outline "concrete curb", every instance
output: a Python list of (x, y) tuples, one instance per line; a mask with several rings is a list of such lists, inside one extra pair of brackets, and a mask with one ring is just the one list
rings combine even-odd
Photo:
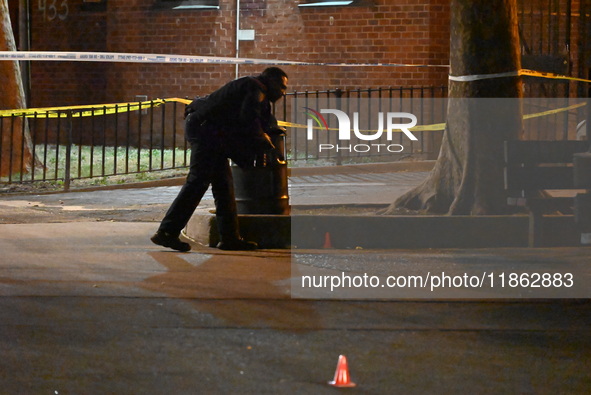
[[(411, 162), (403, 161), (399, 162), (362, 164), (334, 166), (318, 167), (298, 167), (288, 168), (288, 176), (295, 177), (320, 175), (349, 174), (378, 173), (403, 172), (417, 172), (430, 171), (433, 167), (436, 161), (421, 161)], [(182, 176), (155, 180), (112, 185), (74, 188), (67, 192), (87, 192), (126, 189), (134, 189), (177, 186), (181, 186), (185, 183), (186, 176)], [(65, 193), (64, 190), (42, 192), (38, 191), (30, 192), (38, 195), (44, 195)], [(13, 195), (29, 194), (17, 192)]]
[(421, 172), (430, 171), (434, 166), (436, 161), (407, 161), (402, 162), (377, 163), (365, 164), (346, 165), (325, 167), (304, 167), (300, 168), (296, 167), (289, 168), (289, 175), (294, 177), (307, 176), (337, 174), (352, 174), (375, 173), (413, 172)]
[[(343, 249), (352, 248), (375, 249), (474, 248), (511, 247), (527, 247), (528, 226), (529, 220), (526, 215), (501, 216), (378, 216), (304, 215), (286, 216), (264, 215), (239, 215), (241, 233), (245, 238), (259, 242), (261, 248), (308, 248), (312, 249), (329, 247)], [(544, 222), (544, 247), (580, 246), (580, 236), (575, 226), (573, 216), (547, 216)], [(185, 235), (200, 244), (214, 246), (218, 243), (218, 238), (214, 214), (199, 213), (194, 215), (185, 230)]]

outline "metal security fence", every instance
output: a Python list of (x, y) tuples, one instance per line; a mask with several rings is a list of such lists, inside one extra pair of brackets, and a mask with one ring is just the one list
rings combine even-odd
[[(184, 138), (184, 99), (167, 99), (125, 104), (14, 111), (0, 111), (0, 191), (9, 189), (10, 185), (42, 182), (57, 183), (67, 190), (73, 182), (99, 183), (106, 179), (110, 182), (128, 182), (131, 174), (140, 179), (147, 178), (150, 173), (184, 169), (189, 166), (190, 150)], [(291, 92), (274, 106), (276, 117), (288, 125), (287, 138), (288, 158), (291, 166), (337, 165), (351, 163), (435, 159), (438, 153), (444, 128), (447, 105), (447, 87), (427, 87), (423, 88), (388, 88)], [(525, 120), (524, 138), (531, 140), (574, 140), (584, 116), (583, 99), (560, 98), (556, 99), (540, 99), (523, 105)], [(410, 113), (416, 116), (418, 129), (412, 131), (418, 140), (411, 140), (404, 133), (382, 134), (374, 139), (380, 126), (385, 130), (385, 114), (391, 112)], [(326, 115), (326, 125), (316, 124), (311, 115), (325, 108), (337, 109), (349, 114), (359, 113), (357, 118), (351, 117), (351, 122), (361, 133), (351, 133), (351, 139), (343, 141), (339, 135), (340, 122), (332, 115)]]
[(351, 119), (352, 127), (357, 126), (364, 138), (376, 134), (381, 122), (384, 128), (384, 114), (391, 112), (400, 112), (411, 113), (417, 117), (419, 125), (428, 125), (444, 122), (446, 109), (443, 100), (447, 95), (447, 86), (438, 87), (408, 87), (365, 89), (293, 92), (287, 95), (285, 100), (279, 104), (277, 114), (281, 114), (286, 120), (298, 126), (290, 127), (287, 134), (288, 138), (289, 156), (292, 162), (328, 162), (338, 164), (371, 161), (393, 161), (411, 157), (419, 159), (433, 159), (438, 154), (443, 128), (416, 132), (417, 141), (410, 141), (400, 133), (389, 140), (383, 132), (379, 138), (370, 141), (355, 136), (346, 142), (339, 139), (338, 123), (334, 117), (327, 117), (326, 131), (315, 133), (312, 139), (306, 125), (311, 113), (323, 109), (337, 109), (349, 114), (359, 114), (357, 121)]
[(0, 181), (5, 184), (31, 182), (61, 182), (67, 190), (72, 181), (152, 172), (187, 167), (189, 155), (182, 128), (183, 105), (175, 101), (170, 102), (158, 100), (138, 103), (130, 103), (81, 108), (29, 110), (20, 114), (16, 112), (8, 116), (0, 116)]
[[(591, 64), (591, 0), (518, 0), (517, 5), (519, 25), (519, 33), (522, 56), (522, 67), (527, 69), (588, 78)], [(563, 80), (545, 80), (532, 77), (525, 77), (526, 85), (525, 96), (536, 97), (566, 97), (574, 95), (581, 97), (587, 94), (587, 84), (580, 82), (570, 82)]]
[[(96, 180), (133, 174), (141, 178), (144, 174), (168, 170), (188, 168), (190, 151), (184, 138), (183, 122), (184, 102), (178, 99), (169, 99), (119, 104), (15, 111), (8, 115), (0, 113), (0, 184), (17, 184), (36, 182), (59, 183), (67, 190), (73, 182), (80, 180)], [(353, 98), (373, 99), (379, 108), (389, 107), (397, 100), (411, 98), (419, 99), (445, 95), (446, 87), (428, 88), (387, 88), (298, 92), (290, 93), (275, 105), (274, 110), (278, 119), (293, 123), (306, 122), (302, 119), (290, 119), (292, 113), (291, 102), (313, 108), (321, 100), (345, 100)], [(321, 155), (310, 150), (311, 145), (304, 139), (305, 130), (297, 127), (288, 127), (288, 157), (293, 164), (310, 164), (313, 160), (339, 164), (349, 160), (380, 160), (360, 152), (328, 152)], [(420, 142), (411, 146), (404, 154), (424, 154), (428, 145), (430, 152), (435, 152), (437, 142), (430, 142), (424, 137)], [(374, 128), (371, 119), (362, 128)]]

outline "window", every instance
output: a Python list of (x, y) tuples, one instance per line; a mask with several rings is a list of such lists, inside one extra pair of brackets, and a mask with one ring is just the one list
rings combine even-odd
[(298, 4), (298, 7), (328, 7), (333, 6), (331, 7), (340, 6), (366, 6), (371, 5), (371, 0), (303, 0), (302, 3)]
[(107, 7), (107, 1), (105, 0), (83, 0), (81, 7), (82, 12), (102, 12), (106, 11)]
[(158, 9), (159, 8), (177, 10), (204, 10), (219, 9), (219, 0), (158, 0), (156, 5)]

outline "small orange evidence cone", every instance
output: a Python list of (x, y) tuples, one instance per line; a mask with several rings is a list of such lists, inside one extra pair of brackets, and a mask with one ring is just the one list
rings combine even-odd
[(355, 387), (356, 385), (355, 383), (351, 382), (348, 367), (346, 356), (340, 354), (338, 361), (333, 381), (328, 382), (329, 385), (336, 387)]
[(325, 235), (324, 239), (324, 243), (323, 248), (326, 249), (332, 249), (333, 247), (331, 241), (331, 237), (329, 232), (326, 232)]

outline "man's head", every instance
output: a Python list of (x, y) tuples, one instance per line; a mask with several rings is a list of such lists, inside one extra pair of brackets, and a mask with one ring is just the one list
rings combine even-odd
[(287, 88), (288, 78), (287, 74), (281, 69), (277, 67), (269, 67), (264, 70), (261, 75), (263, 81), (268, 89), (267, 94), (267, 98), (272, 102), (274, 102), (281, 98), (285, 93)]

